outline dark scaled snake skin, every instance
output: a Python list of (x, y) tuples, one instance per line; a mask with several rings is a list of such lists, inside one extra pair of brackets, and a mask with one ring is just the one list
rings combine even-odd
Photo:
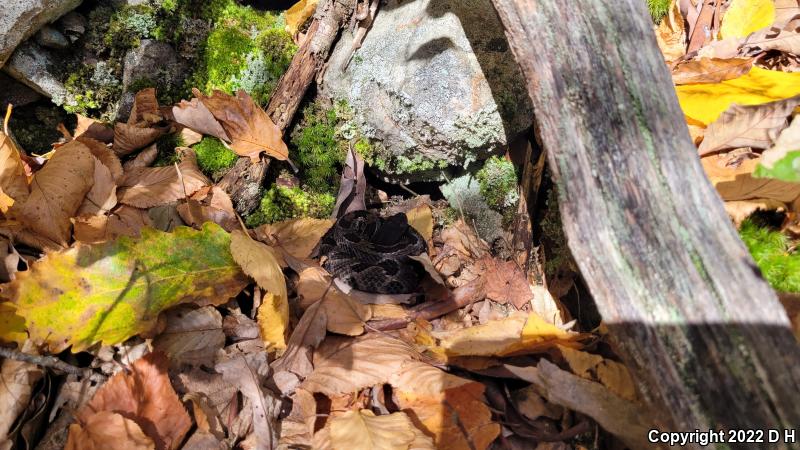
[(400, 213), (387, 218), (382, 218), (371, 212), (361, 210), (349, 212), (337, 220), (321, 239), (313, 256), (326, 258), (322, 266), (335, 277), (340, 278), (354, 288), (362, 291), (385, 294), (401, 294), (415, 292), (424, 271), (419, 263), (408, 257), (418, 255), (427, 251), (427, 245), (424, 239), (414, 228), (409, 225), (405, 214)]

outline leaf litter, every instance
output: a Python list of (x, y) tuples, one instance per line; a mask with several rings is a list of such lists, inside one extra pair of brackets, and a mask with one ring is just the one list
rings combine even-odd
[[(543, 255), (517, 255), (506, 246), (484, 242), (461, 214), (447, 218), (442, 204), (422, 196), (403, 202), (385, 201), (384, 214), (403, 212), (429, 245), (424, 264), (428, 275), (414, 295), (388, 296), (355, 291), (330, 276), (311, 255), (335, 219), (294, 218), (248, 230), (241, 224), (229, 195), (201, 172), (192, 149), (179, 149), (176, 163), (155, 167), (160, 136), (180, 133), (189, 147), (203, 135), (216, 137), (237, 154), (252, 160), (290, 158), (281, 130), (247, 94), (201, 93), (168, 109), (159, 106), (153, 88), (137, 92), (130, 120), (110, 126), (79, 116), (78, 128), (50, 154), (34, 162), (5, 131), (0, 135), (0, 225), (13, 261), (0, 294), (0, 340), (29, 353), (54, 354), (85, 371), (63, 383), (53, 417), (72, 407), (77, 419), (63, 422), (66, 448), (89, 448), (114, 442), (115, 448), (398, 448), (484, 449), (512, 442), (577, 444), (599, 439), (638, 448), (650, 424), (628, 370), (613, 353), (602, 328), (585, 328), (548, 285), (559, 281), (545, 274)], [(719, 10), (685, 9), (677, 0), (654, 32), (672, 72), (675, 89), (708, 176), (739, 221), (757, 208), (793, 212), (798, 196), (797, 97), (800, 93), (797, 6), (773, 8), (771, 1), (758, 2), (756, 13), (736, 1)], [(29, 389), (41, 376), (41, 367), (6, 359), (0, 372), (16, 406), (0, 415), (0, 442), (17, 438), (11, 426), (33, 400)], [(376, 189), (364, 175), (364, 161), (351, 149), (347, 154), (336, 208), (342, 213), (371, 206)], [(296, 34), (311, 10), (306, 4), (289, 25)], [(15, 271), (20, 257), (28, 263), (27, 270)]]

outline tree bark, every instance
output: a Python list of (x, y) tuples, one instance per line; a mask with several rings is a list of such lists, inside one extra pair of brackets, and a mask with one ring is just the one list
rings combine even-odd
[[(323, 0), (319, 5), (304, 41), (293, 58), (288, 69), (280, 79), (272, 96), (266, 110), (273, 122), (283, 131), (287, 130), (306, 92), (327, 59), (341, 27), (346, 23), (354, 7), (354, 0)], [(263, 156), (259, 162), (253, 164), (248, 157), (240, 158), (219, 182), (219, 186), (229, 194), (238, 213), (244, 215), (249, 213), (258, 207), (262, 185), (270, 159)]]
[[(674, 92), (671, 77), (659, 51), (643, 0), (570, 0), (493, 0), (514, 54), (521, 67), (535, 108), (538, 128), (559, 193), (561, 213), (570, 248), (620, 353), (633, 370), (641, 391), (662, 430), (680, 430), (793, 428), (800, 424), (800, 352), (784, 310), (754, 264), (725, 213), (721, 201), (702, 170)], [(789, 448), (792, 444), (729, 444), (733, 448)]]

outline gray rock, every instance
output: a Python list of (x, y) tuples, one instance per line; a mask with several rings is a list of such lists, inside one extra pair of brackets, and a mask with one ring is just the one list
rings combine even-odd
[(179, 63), (177, 54), (173, 47), (166, 43), (153, 40), (143, 40), (138, 48), (130, 50), (125, 56), (122, 82), (125, 89), (134, 82), (141, 79), (146, 79), (168, 83), (172, 82), (182, 68)]
[(378, 143), (376, 147), (384, 175), (390, 179), (415, 181), (440, 179), (443, 167), (464, 166), (497, 153), (516, 135), (532, 124), (533, 116), (522, 76), (505, 39), (502, 27), (490, 0), (389, 0), (380, 9), (371, 29), (345, 70), (353, 39), (349, 32), (340, 40), (333, 52), (323, 82), (322, 93), (330, 98), (346, 100), (354, 110), (354, 120), (364, 134)]
[(72, 43), (78, 40), (86, 31), (88, 23), (87, 19), (82, 15), (73, 11), (68, 13), (58, 20), (57, 26), (70, 41)]
[(34, 42), (28, 41), (19, 46), (7, 63), (3, 70), (14, 78), (41, 94), (52, 99), (56, 105), (73, 104), (74, 100), (69, 95), (62, 82), (51, 72), (51, 68), (58, 67), (58, 61), (48, 50), (41, 47)]
[(10, 104), (16, 107), (24, 106), (37, 101), (43, 97), (41, 95), (30, 88), (18, 82), (4, 73), (0, 72), (0, 86), (4, 86), (0, 93), (0, 111), (5, 112), (8, 104)]
[(67, 12), (72, 10), (80, 4), (82, 0), (4, 0), (0, 9), (0, 68), (4, 65), (17, 46), (35, 33), (40, 27), (55, 20)]
[(56, 29), (45, 24), (36, 34), (36, 42), (40, 45), (44, 47), (61, 50), (68, 48), (70, 43), (64, 35)]

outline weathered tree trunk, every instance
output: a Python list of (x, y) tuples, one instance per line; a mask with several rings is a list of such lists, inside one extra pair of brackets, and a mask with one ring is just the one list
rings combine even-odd
[[(283, 131), (288, 128), (307, 90), (326, 61), (340, 29), (347, 21), (354, 8), (355, 0), (323, 0), (319, 5), (304, 41), (293, 58), (288, 69), (279, 81), (267, 107), (267, 112), (275, 124)], [(238, 213), (245, 215), (258, 207), (260, 190), (270, 160), (264, 156), (258, 163), (252, 163), (249, 157), (239, 159), (232, 169), (228, 171), (219, 184), (230, 196)]]
[[(559, 192), (562, 217), (569, 245), (621, 354), (634, 370), (642, 393), (655, 412), (657, 424), (664, 430), (793, 428), (800, 425), (800, 353), (786, 316), (773, 291), (762, 278), (722, 208), (722, 204), (701, 168), (642, 0), (493, 0), (523, 73), (536, 111), (536, 121)], [(727, 444), (733, 447), (764, 447), (769, 444)]]

